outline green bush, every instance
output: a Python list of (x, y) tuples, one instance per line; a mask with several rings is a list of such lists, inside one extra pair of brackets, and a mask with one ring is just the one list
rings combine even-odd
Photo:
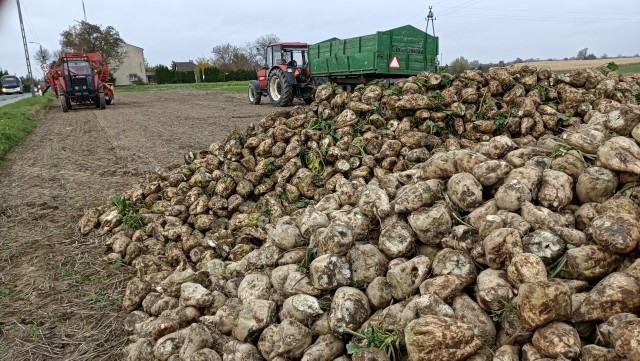
[[(242, 81), (252, 80), (256, 78), (256, 72), (253, 70), (237, 70), (226, 73), (215, 67), (208, 67), (203, 69), (198, 78), (202, 79), (204, 75), (204, 82), (210, 83), (213, 82)], [(195, 72), (191, 71), (186, 72), (173, 70), (163, 65), (159, 65), (155, 67), (156, 79), (157, 84), (169, 84), (192, 83), (196, 83), (196, 76)]]

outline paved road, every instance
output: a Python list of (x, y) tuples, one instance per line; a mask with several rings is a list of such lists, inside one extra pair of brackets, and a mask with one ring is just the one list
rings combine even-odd
[(14, 94), (0, 95), (0, 107), (4, 106), (5, 105), (13, 103), (17, 101), (31, 96), (30, 92), (25, 94)]

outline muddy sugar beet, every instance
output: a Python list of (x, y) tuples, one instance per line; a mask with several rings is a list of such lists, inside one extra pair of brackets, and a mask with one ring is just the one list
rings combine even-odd
[(547, 70), (527, 66), (464, 72), (458, 76), (423, 73), (388, 86), (368, 85), (349, 93), (329, 84), (321, 85), (311, 106), (281, 109), (203, 151), (187, 153), (184, 164), (148, 175), (144, 182), (85, 214), (78, 224), (83, 235), (93, 232), (104, 239), (108, 262), (126, 265), (135, 276), (127, 285), (122, 305), (128, 315), (124, 326), (131, 334), (125, 360), (458, 360), (531, 359), (638, 360), (640, 295), (640, 138), (639, 76), (591, 69), (557, 75)]

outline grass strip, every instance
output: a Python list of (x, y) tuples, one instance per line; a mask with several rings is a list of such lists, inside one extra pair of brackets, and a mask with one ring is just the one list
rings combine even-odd
[(228, 82), (202, 83), (174, 84), (150, 84), (126, 86), (116, 87), (116, 93), (121, 92), (137, 92), (150, 91), (173, 90), (187, 89), (190, 90), (215, 91), (220, 91), (240, 93), (246, 92), (249, 82), (247, 81), (230, 81)]
[(37, 127), (45, 112), (48, 106), (53, 103), (53, 97), (49, 95), (45, 96), (39, 96), (26, 98), (11, 104), (0, 107), (0, 164), (10, 150), (19, 144)]

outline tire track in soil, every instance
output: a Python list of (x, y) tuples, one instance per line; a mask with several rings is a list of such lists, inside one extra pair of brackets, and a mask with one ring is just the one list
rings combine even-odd
[(271, 105), (250, 106), (242, 95), (216, 92), (178, 91), (117, 94), (117, 103), (102, 111), (92, 108), (79, 108), (63, 114), (58, 107), (51, 110), (27, 140), (11, 152), (0, 166), (0, 360), (122, 360), (121, 348), (128, 342), (121, 325), (125, 315), (119, 311), (125, 284), (132, 272), (125, 268), (110, 268), (103, 259), (100, 237), (81, 238), (74, 227), (85, 209), (99, 205), (119, 191), (124, 191), (140, 181), (146, 171), (180, 161), (185, 151), (207, 149), (210, 142), (223, 139), (233, 128), (241, 129), (272, 111)]

